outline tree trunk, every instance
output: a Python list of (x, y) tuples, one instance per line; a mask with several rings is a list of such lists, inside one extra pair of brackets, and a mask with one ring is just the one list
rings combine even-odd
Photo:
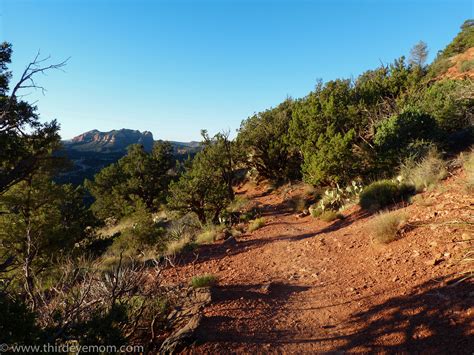
[(205, 211), (202, 209), (195, 209), (194, 211), (196, 214), (199, 220), (202, 224), (206, 224), (206, 218)]
[(31, 266), (33, 258), (33, 250), (32, 252), (33, 247), (31, 237), (31, 228), (29, 218), (27, 223), (26, 238), (26, 253), (23, 268), (25, 280), (25, 284), (24, 287), (31, 305), (32, 310), (36, 310), (36, 300), (34, 294), (34, 290), (35, 286)]
[(31, 223), (31, 199), (32, 179), (31, 177), (27, 180), (28, 186), (28, 194), (26, 207), (24, 213), (24, 217), (26, 226), (25, 245), (26, 246), (24, 260), (23, 269), (25, 280), (24, 288), (31, 305), (31, 309), (34, 310), (36, 309), (36, 300), (34, 292), (35, 286), (33, 274), (32, 269), (32, 264), (34, 257), (36, 253), (32, 238), (31, 231), (32, 228)]
[(215, 225), (219, 224), (219, 217), (221, 210), (219, 209), (215, 211), (213, 219), (213, 224), (217, 224)]

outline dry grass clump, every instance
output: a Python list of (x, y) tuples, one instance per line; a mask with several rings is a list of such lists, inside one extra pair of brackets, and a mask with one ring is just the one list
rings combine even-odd
[(306, 209), (307, 205), (307, 201), (306, 200), (303, 196), (297, 195), (288, 199), (288, 204), (291, 209), (295, 212), (299, 212), (298, 213), (302, 212)]
[(232, 228), (230, 231), (231, 235), (234, 237), (238, 237), (242, 235), (244, 231), (240, 228)]
[(466, 233), (463, 233), (461, 237), (462, 239), (462, 243), (466, 243), (467, 247), (461, 259), (461, 263), (467, 264), (471, 267), (467, 271), (460, 273), (461, 279), (456, 282), (461, 282), (465, 280), (474, 279), (474, 245), (471, 243), (474, 239), (474, 234), (470, 233), (472, 232), (472, 228), (468, 228), (471, 230)]
[(205, 275), (195, 276), (191, 279), (191, 286), (194, 288), (199, 288), (208, 287), (212, 286), (216, 284), (218, 279), (215, 275), (209, 274), (203, 274)]
[(265, 226), (266, 222), (265, 218), (261, 217), (253, 220), (249, 222), (248, 231), (251, 232), (252, 232), (261, 228), (264, 226)]
[(423, 194), (420, 194), (416, 195), (411, 198), (411, 202), (419, 206), (424, 207), (429, 207), (434, 205), (435, 203), (435, 201), (433, 199), (426, 196), (423, 196)]
[(463, 278), (464, 280), (469, 279), (474, 279), (474, 252), (474, 248), (471, 247), (471, 248), (467, 250), (466, 254), (463, 256), (462, 261), (462, 262), (470, 264), (473, 268), (464, 273)]
[(240, 195), (237, 195), (227, 208), (228, 212), (239, 212), (245, 210), (250, 201), (249, 201), (248, 197)]
[(206, 225), (201, 232), (197, 234), (196, 239), (196, 243), (199, 244), (210, 244), (217, 240), (220, 233), (222, 233), (226, 226), (222, 225)]
[(404, 180), (414, 186), (417, 192), (420, 192), (426, 189), (433, 188), (442, 180), (447, 177), (448, 171), (447, 173), (446, 162), (441, 157), (439, 153), (435, 150), (431, 150), (424, 159), (419, 162), (409, 161), (404, 164), (401, 169), (401, 175)]
[(197, 235), (196, 239), (196, 243), (199, 244), (210, 244), (214, 242), (216, 240), (217, 236), (217, 232), (214, 230), (207, 230)]
[(312, 185), (308, 184), (304, 184), (303, 187), (303, 191), (304, 195), (310, 198), (310, 197), (314, 197), (318, 195), (318, 190)]
[(405, 226), (408, 219), (406, 213), (399, 211), (389, 211), (387, 212), (382, 212), (375, 216), (370, 223), (368, 227), (373, 241), (375, 242), (384, 244), (389, 243), (395, 240), (399, 237), (399, 233), (401, 229)]
[(123, 230), (132, 228), (134, 221), (132, 218), (125, 218), (114, 224), (111, 224), (99, 229), (97, 232), (98, 235), (105, 237), (111, 237), (123, 231)]
[(472, 193), (474, 192), (474, 151), (472, 151), (468, 153), (463, 155), (463, 164), (466, 174), (466, 188), (467, 192)]
[(186, 250), (193, 248), (194, 244), (192, 241), (191, 237), (188, 235), (184, 235), (179, 239), (170, 241), (167, 245), (165, 254), (168, 255), (176, 255), (181, 253)]
[(328, 210), (323, 212), (319, 215), (319, 219), (320, 219), (326, 222), (331, 222), (337, 219), (343, 219), (344, 217), (341, 213), (337, 213), (337, 212), (330, 210)]

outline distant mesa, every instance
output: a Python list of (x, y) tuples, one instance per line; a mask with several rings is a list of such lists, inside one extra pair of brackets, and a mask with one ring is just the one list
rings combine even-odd
[(97, 130), (92, 130), (79, 135), (73, 138), (72, 140), (63, 142), (71, 149), (82, 151), (111, 152), (124, 151), (130, 144), (140, 144), (144, 146), (145, 150), (149, 151), (152, 149), (154, 141), (152, 133), (148, 131), (141, 132), (137, 130), (125, 129), (118, 130), (114, 130), (107, 132), (101, 132)]
[[(69, 140), (63, 141), (63, 150), (57, 153), (68, 158), (72, 163), (72, 169), (66, 173), (61, 174), (56, 180), (62, 183), (71, 183), (78, 185), (82, 183), (85, 178), (90, 179), (103, 168), (117, 161), (127, 153), (127, 147), (132, 144), (141, 144), (146, 151), (151, 151), (155, 141), (151, 132), (147, 131), (141, 132), (137, 130), (127, 129), (120, 129), (107, 132), (103, 132), (96, 130), (92, 130), (81, 134)], [(182, 161), (195, 154), (200, 150), (200, 142), (182, 142), (170, 141), (173, 148), (173, 153), (176, 159)]]

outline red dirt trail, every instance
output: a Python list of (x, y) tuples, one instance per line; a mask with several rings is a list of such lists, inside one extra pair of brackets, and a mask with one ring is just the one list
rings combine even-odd
[(186, 281), (196, 274), (212, 273), (219, 277), (219, 283), (212, 291), (213, 302), (204, 311), (205, 318), (198, 332), (199, 341), (186, 351), (192, 353), (256, 353), (395, 352), (448, 353), (474, 353), (474, 289), (472, 279), (462, 280), (462, 273), (472, 269), (472, 264), (460, 262), (474, 236), (474, 198), (464, 190), (462, 173), (458, 173), (434, 190), (418, 195), (415, 202), (404, 208), (409, 217), (409, 223), (398, 240), (386, 245), (373, 244), (367, 230), (367, 224), (372, 217), (355, 206), (345, 211), (345, 219), (327, 224), (310, 216), (301, 218), (286, 208), (282, 196), (276, 193), (264, 194), (264, 187), (244, 187), (238, 191), (260, 204), (267, 223), (262, 229), (237, 237), (238, 244), (230, 247), (221, 243), (200, 247), (199, 258), (167, 271), (167, 277), (173, 281)]

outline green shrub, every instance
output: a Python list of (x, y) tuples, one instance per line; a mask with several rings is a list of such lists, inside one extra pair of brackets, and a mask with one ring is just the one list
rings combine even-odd
[(291, 144), (286, 139), (290, 122), (291, 122), (294, 103), (293, 99), (287, 99), (278, 106), (256, 114), (243, 121), (240, 128), (236, 142), (241, 152), (248, 154), (246, 165), (253, 170), (257, 172), (260, 177), (272, 180), (277, 180), (281, 182), (300, 178), (300, 156)]
[(391, 212), (383, 212), (374, 217), (369, 224), (368, 228), (374, 242), (383, 243), (388, 243), (397, 239), (399, 232), (403, 227), (406, 223), (407, 217), (405, 213), (397, 211), (393, 211)]
[(474, 60), (467, 60), (460, 63), (460, 70), (461, 72), (465, 72), (469, 71), (474, 70)]
[(234, 194), (232, 188), (232, 178), (234, 171), (234, 164), (232, 164), (232, 157), (233, 145), (229, 142), (228, 137), (224, 134), (217, 134), (212, 138), (208, 136), (207, 131), (202, 130), (203, 140), (201, 149), (192, 160), (185, 163), (185, 170), (176, 181), (172, 181), (169, 186), (169, 193), (167, 197), (168, 204), (168, 208), (183, 213), (195, 213), (202, 224), (209, 222), (218, 223), (219, 216), (227, 207), (233, 199)]
[(344, 217), (342, 214), (338, 213), (337, 213), (334, 211), (328, 210), (323, 212), (319, 215), (319, 219), (320, 219), (326, 222), (331, 222), (337, 219), (343, 219)]
[(432, 77), (437, 77), (443, 74), (450, 68), (453, 66), (450, 59), (448, 58), (443, 58), (445, 59), (441, 59), (437, 60), (431, 64), (429, 71), (429, 76)]
[(422, 110), (433, 116), (438, 127), (445, 132), (450, 133), (464, 129), (471, 126), (470, 118), (473, 114), (473, 99), (466, 93), (473, 92), (474, 83), (468, 80), (442, 80), (436, 82), (426, 89), (423, 94), (419, 105)]
[(353, 144), (356, 138), (356, 134), (353, 128), (346, 133), (338, 132), (334, 126), (329, 126), (324, 134), (320, 135), (314, 147), (304, 150), (304, 161), (302, 167), (304, 181), (309, 184), (316, 185), (340, 183), (350, 181), (350, 178), (354, 176), (354, 167), (355, 169), (354, 155), (352, 150)]
[(136, 211), (144, 206), (148, 212), (156, 211), (165, 199), (170, 176), (168, 172), (175, 164), (172, 145), (168, 142), (156, 141), (151, 153), (145, 151), (144, 147), (140, 144), (132, 144), (127, 147), (127, 154), (116, 162), (106, 167), (96, 174), (92, 181), (86, 180), (85, 185), (94, 199), (91, 209), (97, 217), (104, 219), (108, 217), (122, 218)]
[(408, 109), (400, 114), (391, 117), (381, 122), (376, 129), (374, 139), (374, 143), (380, 156), (392, 166), (399, 161), (400, 157), (405, 157), (413, 154), (414, 145), (418, 146), (421, 144), (429, 144), (437, 139), (438, 133), (437, 124), (434, 118), (430, 115), (415, 109)]
[(472, 19), (467, 19), (461, 27), (461, 31), (457, 35), (448, 45), (441, 53), (439, 56), (444, 57), (449, 57), (461, 53), (474, 46), (474, 24)]
[(447, 176), (446, 162), (442, 159), (437, 151), (431, 150), (425, 158), (420, 163), (413, 160), (409, 160), (401, 167), (401, 175), (404, 181), (414, 186), (417, 192), (419, 192), (432, 187), (436, 185)]
[(261, 217), (254, 220), (249, 223), (248, 230), (250, 232), (252, 232), (261, 228), (264, 226), (265, 226), (266, 222), (265, 218)]
[(194, 288), (199, 288), (208, 287), (212, 286), (216, 284), (218, 280), (216, 276), (209, 274), (203, 274), (205, 275), (195, 276), (191, 279), (191, 286)]
[(135, 255), (147, 248), (152, 246), (159, 249), (163, 249), (165, 245), (165, 229), (158, 224), (154, 223), (151, 214), (143, 210), (141, 210), (136, 212), (126, 219), (124, 224), (120, 223), (123, 227), (118, 236), (114, 239), (112, 244), (108, 249), (108, 253), (114, 255), (118, 255), (121, 253), (128, 256)]
[(363, 209), (372, 210), (377, 210), (398, 202), (402, 201), (414, 193), (414, 187), (407, 184), (402, 184), (389, 180), (381, 180), (373, 183), (366, 187), (361, 193), (359, 199), (359, 204)]
[(323, 211), (319, 206), (315, 205), (314, 205), (312, 206), (311, 206), (309, 210), (310, 210), (311, 216), (314, 218), (318, 218), (323, 212)]
[(247, 211), (241, 214), (240, 217), (240, 221), (243, 222), (248, 222), (255, 218), (258, 214), (258, 213), (257, 209), (253, 209), (248, 211)]

